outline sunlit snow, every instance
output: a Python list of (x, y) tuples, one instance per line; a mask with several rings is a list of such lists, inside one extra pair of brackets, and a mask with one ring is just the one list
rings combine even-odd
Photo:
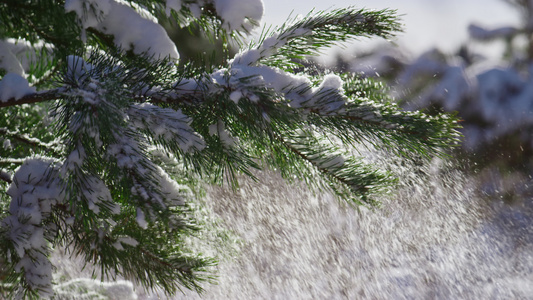
[[(421, 174), (399, 161), (395, 172), (402, 177), (402, 183), (393, 195), (380, 198), (383, 207), (373, 210), (347, 207), (327, 194), (313, 194), (301, 184), (287, 185), (276, 172), (269, 171), (257, 173), (262, 182), (243, 179), (240, 189), (235, 193), (228, 187), (208, 187), (207, 204), (243, 242), (241, 250), (232, 258), (224, 258), (218, 268), (218, 285), (205, 285), (206, 291), (201, 296), (189, 290), (167, 299), (503, 299), (528, 299), (532, 291), (530, 284), (533, 270), (532, 233), (528, 225), (533, 219), (533, 203), (526, 202), (517, 207), (504, 206), (501, 201), (493, 199), (491, 204), (481, 197), (476, 183), (436, 160), (432, 165), (423, 168)], [(55, 259), (60, 265), (60, 273), (67, 278), (82, 276), (76, 268), (56, 254)], [(144, 292), (138, 288), (134, 291), (139, 299), (157, 299), (158, 295)], [(501, 189), (501, 181), (495, 180), (494, 188)], [(93, 282), (94, 291), (105, 289)]]
[(6, 102), (11, 99), (19, 99), (26, 95), (30, 94), (35, 93), (36, 89), (33, 87), (31, 87), (26, 79), (20, 75), (15, 73), (6, 73), (0, 81), (0, 102)]

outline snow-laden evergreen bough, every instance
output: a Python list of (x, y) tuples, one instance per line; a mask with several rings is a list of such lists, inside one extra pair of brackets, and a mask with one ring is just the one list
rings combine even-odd
[(201, 238), (202, 221), (195, 218), (194, 200), (200, 182), (219, 183), (227, 182), (237, 189), (237, 174), (253, 176), (252, 169), (274, 168), (289, 180), (302, 180), (314, 188), (329, 191), (351, 203), (375, 205), (375, 195), (394, 180), (393, 176), (364, 163), (364, 158), (354, 156), (358, 147), (376, 147), (397, 155), (428, 157), (445, 154), (443, 149), (458, 142), (457, 121), (448, 115), (429, 116), (419, 112), (403, 112), (389, 100), (382, 85), (353, 74), (316, 73), (302, 67), (301, 60), (336, 43), (369, 36), (389, 37), (401, 28), (393, 10), (378, 11), (350, 8), (310, 13), (271, 30), (265, 30), (260, 38), (220, 65), (201, 67), (180, 61), (177, 48), (157, 21), (171, 21), (180, 26), (198, 24), (213, 37), (237, 40), (258, 25), (263, 13), (261, 0), (144, 0), (140, 1), (108, 0), (9, 0), (0, 2), (0, 143), (0, 184), (3, 189), (0, 238), (1, 293), (45, 297), (53, 295), (52, 265), (47, 257), (53, 247), (65, 247), (70, 254), (83, 257), (87, 264), (99, 266), (102, 276), (121, 276), (150, 289), (162, 288), (169, 295), (184, 287), (201, 291), (201, 282), (213, 280), (212, 267), (216, 261), (190, 246), (190, 238)]

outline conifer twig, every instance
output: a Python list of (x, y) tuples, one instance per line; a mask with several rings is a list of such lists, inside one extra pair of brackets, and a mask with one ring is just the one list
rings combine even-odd
[(26, 95), (18, 99), (12, 98), (5, 101), (0, 101), (0, 108), (5, 107), (15, 106), (25, 104), (30, 104), (44, 102), (58, 99), (62, 97), (63, 88), (57, 88), (55, 89), (38, 92)]

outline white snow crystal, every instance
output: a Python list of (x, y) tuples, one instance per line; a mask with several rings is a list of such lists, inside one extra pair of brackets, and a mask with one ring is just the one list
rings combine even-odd
[(12, 180), (11, 175), (7, 170), (0, 168), (0, 179), (1, 179), (5, 181), (9, 181), (8, 182)]
[(136, 142), (127, 137), (121, 137), (117, 136), (117, 143), (108, 145), (107, 150), (107, 154), (115, 158), (119, 167), (124, 168), (132, 169), (139, 166), (139, 162), (144, 160), (140, 154), (140, 150)]
[(111, 9), (111, 0), (66, 0), (64, 6), (66, 12), (74, 12), (77, 14), (83, 28), (93, 27), (97, 26), (101, 19), (108, 14)]
[(273, 35), (268, 38), (264, 39), (261, 45), (261, 48), (264, 49), (274, 48), (278, 48), (286, 42), (284, 41), (279, 39), (279, 35), (278, 33), (274, 33)]
[(138, 297), (134, 289), (132, 282), (122, 280), (118, 280), (111, 282), (103, 282), (97, 279), (83, 278), (77, 278), (70, 281), (58, 284), (54, 286), (57, 299), (115, 299), (113, 300), (121, 299), (136, 300)]
[[(290, 100), (290, 106), (294, 108), (313, 109), (317, 110), (324, 114), (330, 114), (341, 113), (346, 102), (346, 98), (342, 87), (343, 83), (342, 79), (333, 73), (325, 76), (321, 84), (317, 87), (313, 87), (313, 83), (305, 76), (295, 74), (270, 66), (256, 64), (257, 60), (262, 56), (258, 49), (253, 49), (238, 53), (231, 62), (231, 68), (217, 70), (211, 76), (213, 83), (217, 85), (223, 85), (232, 89), (243, 92), (239, 87), (241, 84), (240, 79), (254, 77), (255, 85), (259, 86), (262, 85), (284, 95), (286, 99)], [(235, 101), (239, 98), (237, 92), (233, 92), (230, 96), (231, 101)], [(253, 94), (249, 95), (244, 95), (252, 100)]]
[(297, 28), (282, 35), (274, 34), (264, 40), (258, 48), (252, 49), (247, 49), (237, 54), (233, 60), (233, 64), (252, 65), (259, 61), (260, 59), (264, 58), (269, 57), (277, 53), (278, 49), (284, 46), (287, 42), (290, 39), (312, 35), (313, 31), (309, 29), (305, 28)]
[(145, 219), (145, 215), (142, 209), (138, 208), (136, 210), (136, 221), (141, 228), (146, 229), (147, 227), (147, 223)]
[(134, 105), (130, 108), (129, 113), (131, 120), (131, 124), (139, 130), (147, 129), (157, 138), (162, 138), (166, 140), (171, 140), (177, 142), (179, 147), (185, 152), (194, 151), (199, 151), (205, 148), (205, 142), (200, 135), (195, 132), (189, 125), (192, 120), (180, 110), (175, 110), (168, 108), (163, 108), (147, 103)]
[(17, 39), (9, 38), (4, 40), (0, 40), (0, 69), (4, 69), (6, 72), (10, 72), (25, 76), (25, 73), (40, 59), (41, 51), (47, 52), (48, 54), (52, 53), (53, 46), (40, 41), (29, 42), (23, 39)]
[(28, 82), (25, 78), (18, 74), (14, 73), (7, 73), (0, 81), (0, 102), (6, 102), (11, 99), (17, 100), (27, 95), (35, 93), (36, 91), (35, 87), (30, 87)]
[[(60, 195), (62, 195), (61, 186), (56, 186), (58, 184), (57, 180), (50, 182), (45, 180), (48, 176), (48, 172), (56, 171), (56, 169), (50, 169), (52, 164), (57, 163), (54, 159), (37, 156), (33, 158), (27, 158), (21, 166), (15, 171), (14, 180), (15, 182), (10, 187), (7, 192), (13, 199), (28, 191), (35, 192), (35, 186), (44, 186), (51, 191), (45, 194), (52, 198), (60, 199)], [(50, 185), (53, 183), (56, 185)]]
[(227, 147), (231, 147), (236, 143), (236, 139), (230, 135), (230, 133), (226, 130), (224, 122), (222, 120), (218, 120), (218, 122), (209, 126), (209, 134), (212, 135), (216, 135), (219, 137), (222, 144)]
[(11, 50), (10, 43), (0, 40), (0, 68), (8, 72), (14, 73), (20, 75), (24, 75), (24, 70), (20, 62), (15, 55)]
[(10, 140), (6, 138), (5, 140), (4, 138), (3, 144), (3, 148), (7, 150), (13, 149), (12, 148), (11, 142)]
[(119, 241), (117, 241), (111, 245), (116, 249), (120, 251), (124, 250), (123, 246), (122, 245)]
[(165, 12), (167, 17), (170, 17), (171, 13), (171, 10), (173, 10), (177, 12), (181, 10), (181, 6), (182, 6), (181, 0), (166, 0), (166, 7)]
[(287, 90), (287, 88), (293, 88), (303, 86), (311, 86), (312, 84), (310, 80), (306, 76), (298, 75), (290, 73), (284, 71), (273, 67), (265, 66), (248, 66), (238, 65), (234, 67), (238, 73), (235, 76), (242, 78), (254, 75), (258, 75), (267, 87), (271, 88), (278, 92), (282, 92)]
[[(185, 203), (183, 198), (184, 194), (183, 192), (184, 188), (183, 186), (179, 184), (166, 173), (163, 169), (158, 166), (157, 168), (159, 179), (160, 188), (163, 192), (168, 203), (170, 203), (175, 206), (178, 205), (182, 205)], [(164, 203), (160, 203), (165, 207)]]
[(250, 65), (254, 64), (263, 57), (265, 57), (262, 52), (258, 49), (249, 49), (251, 50), (246, 50), (237, 54), (233, 60), (234, 64)]
[(119, 237), (117, 240), (117, 242), (119, 242), (123, 244), (130, 245), (128, 246), (136, 247), (139, 243), (138, 241), (131, 237), (127, 236), (123, 237)]
[(241, 91), (237, 90), (235, 91), (233, 91), (229, 96), (229, 97), (233, 102), (238, 103), (238, 102), (242, 97), (243, 95)]
[[(51, 204), (64, 202), (64, 189), (57, 175), (58, 171), (54, 165), (56, 161), (45, 157), (27, 158), (22, 165), (15, 172), (13, 182), (6, 193), (12, 198), (9, 209), (10, 215), (2, 220), (2, 227), (7, 229), (7, 236), (12, 242), (19, 260), (15, 266), (15, 272), (24, 272), (24, 278), (29, 286), (40, 292), (40, 296), (46, 297), (52, 294), (51, 282), (52, 278), (52, 267), (47, 255), (50, 251), (48, 244), (44, 236), (45, 226), (42, 221), (51, 210)], [(7, 259), (17, 259), (11, 256)]]
[(341, 78), (338, 75), (334, 74), (329, 74), (324, 77), (324, 78), (318, 89), (331, 89), (338, 90), (343, 92), (343, 87), (342, 89), (343, 82)]
[(50, 262), (46, 256), (43, 253), (37, 252), (32, 253), (32, 257), (28, 256), (23, 257), (17, 264), (15, 267), (15, 271), (19, 272), (24, 268), (24, 276), (29, 285), (39, 291), (39, 296), (46, 298), (52, 296), (53, 292), (51, 284), (52, 274), (52, 266)]
[(119, 45), (122, 49), (127, 50), (132, 49), (136, 54), (140, 54), (144, 52), (157, 58), (169, 57), (177, 60), (179, 57), (176, 47), (170, 39), (162, 26), (142, 17), (132, 8), (126, 5), (112, 2), (111, 9), (108, 16), (95, 28), (107, 34), (113, 35), (115, 44)]
[[(112, 0), (70, 0), (65, 2), (65, 11), (75, 11), (81, 23), (84, 28), (92, 27), (106, 34), (113, 35), (115, 44), (125, 50), (132, 50), (137, 54), (146, 53), (157, 59), (167, 57), (177, 60), (179, 57), (176, 47), (167, 34), (164, 28), (155, 21), (155, 17), (151, 15), (148, 11), (137, 6), (133, 7), (126, 2), (119, 2)], [(86, 9), (89, 7), (93, 7), (93, 9)]]
[(134, 9), (136, 13), (137, 13), (143, 18), (152, 21), (152, 22), (157, 24), (158, 20), (156, 16), (155, 16), (149, 11), (141, 5), (131, 1), (121, 0), (114, 0), (117, 2), (125, 5), (130, 7)]
[(345, 160), (341, 155), (338, 155), (331, 158), (320, 163), (320, 167), (323, 168), (327, 169), (330, 168), (335, 168), (340, 167), (344, 164)]
[(254, 24), (252, 23), (259, 23), (262, 18), (264, 10), (263, 4), (261, 0), (215, 0), (215, 8), (218, 14), (223, 19), (223, 27), (229, 30), (238, 30), (242, 29), (247, 32), (251, 30)]
[(64, 168), (66, 168), (66, 170), (71, 171), (78, 168), (81, 168), (82, 164), (86, 157), (86, 154), (84, 149), (83, 146), (79, 145), (77, 149), (73, 150), (69, 155), (64, 164)]
[(102, 180), (94, 176), (90, 176), (84, 179), (84, 183), (87, 185), (83, 187), (82, 192), (83, 195), (88, 204), (88, 208), (96, 214), (100, 214), (100, 206), (103, 201), (106, 206), (111, 206), (111, 212), (116, 214), (116, 213), (120, 212), (120, 208), (117, 209), (118, 204), (114, 203), (110, 192), (108, 188)]
[(78, 80), (87, 73), (91, 71), (93, 68), (92, 64), (85, 62), (85, 60), (81, 57), (73, 55), (69, 55), (67, 58), (67, 72), (70, 73)]
[(209, 133), (211, 136), (219, 134), (218, 133), (218, 123), (214, 123), (216, 124), (211, 124), (208, 129), (209, 129)]

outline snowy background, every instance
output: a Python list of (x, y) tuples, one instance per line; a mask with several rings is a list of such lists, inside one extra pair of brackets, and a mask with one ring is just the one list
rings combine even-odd
[(532, 192), (522, 177), (509, 182), (496, 173), (489, 174), (492, 183), (481, 188), (477, 183), (438, 161), (424, 169), (422, 174), (404, 166), (406, 162), (398, 161), (395, 171), (402, 175), (402, 183), (393, 196), (382, 198), (384, 208), (372, 211), (362, 208), (358, 210), (344, 206), (327, 194), (314, 194), (302, 185), (287, 185), (276, 172), (259, 172), (260, 183), (243, 177), (241, 189), (236, 193), (225, 187), (209, 187), (207, 197), (208, 206), (243, 243), (238, 255), (220, 261), (217, 285), (205, 285), (206, 291), (201, 296), (189, 290), (169, 298), (161, 293), (147, 293), (130, 282), (119, 280), (113, 284), (90, 280), (90, 270), (80, 271), (76, 261), (67, 260), (57, 252), (53, 261), (60, 271), (56, 275), (63, 282), (54, 289), (60, 299), (137, 299), (141, 300), (180, 299), (375, 299), (530, 299), (533, 292), (533, 257), (531, 249), (533, 242), (533, 204), (509, 206), (499, 200), (502, 195), (519, 193), (518, 197), (531, 198)]

